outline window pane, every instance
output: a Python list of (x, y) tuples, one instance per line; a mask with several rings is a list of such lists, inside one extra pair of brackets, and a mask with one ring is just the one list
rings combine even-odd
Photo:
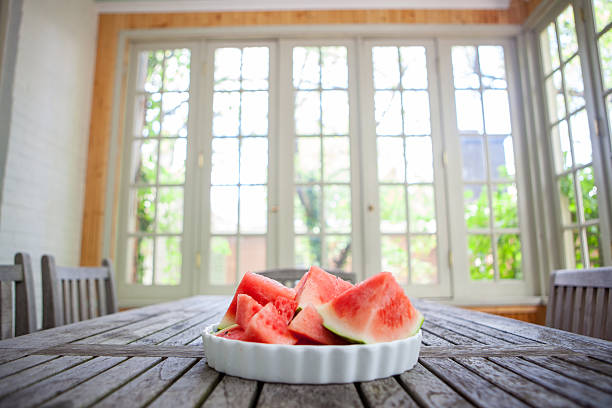
[(582, 205), (584, 216), (586, 221), (599, 218), (598, 207), (598, 190), (596, 185), (592, 167), (587, 167), (577, 172), (577, 179), (580, 187), (582, 198)]
[(242, 60), (242, 87), (246, 90), (263, 90), (268, 89), (269, 61), (269, 49), (266, 47), (247, 47), (243, 49)]
[(565, 99), (562, 88), (562, 77), (560, 71), (556, 71), (552, 76), (546, 79), (545, 83), (546, 93), (549, 115), (549, 121), (553, 123), (565, 117), (566, 112), (565, 109)]
[(384, 233), (401, 233), (407, 231), (406, 214), (405, 187), (403, 186), (387, 186), (381, 185), (379, 189), (380, 215), (380, 231)]
[(189, 89), (190, 79), (190, 61), (191, 53), (189, 49), (175, 49), (173, 50), (166, 50), (164, 82), (164, 89), (168, 91), (186, 91)]
[(178, 233), (182, 232), (183, 226), (183, 189), (180, 187), (161, 187), (157, 190), (159, 195), (158, 199), (157, 232), (164, 233)]
[(153, 273), (153, 239), (146, 237), (132, 237), (127, 239), (127, 253), (126, 258), (127, 262), (126, 269), (127, 270), (126, 279), (127, 283), (132, 283), (148, 285), (152, 285)]
[(240, 233), (265, 233), (267, 230), (267, 188), (264, 186), (240, 186)]
[(569, 174), (560, 177), (559, 180), (560, 202), (562, 219), (562, 224), (565, 225), (572, 224), (577, 222), (577, 211), (575, 195), (573, 174)]
[(468, 249), (470, 277), (473, 280), (493, 280), (494, 276), (494, 260), (491, 242), (491, 237), (488, 235), (468, 235)]
[(476, 47), (470, 46), (452, 46), (452, 59), (453, 71), (454, 85), (456, 89), (467, 88), (479, 88), (480, 86), (476, 56)]
[(296, 194), (294, 200), (294, 231), (297, 233), (303, 233), (308, 232), (319, 233), (321, 225), (320, 215), (321, 201), (321, 191), (319, 186), (302, 186), (296, 188)]
[(268, 92), (264, 91), (257, 92), (242, 92), (241, 121), (241, 134), (244, 136), (250, 136), (257, 135), (262, 136), (268, 134)]
[(333, 235), (325, 237), (326, 251), (326, 256), (327, 258), (323, 264), (325, 267), (333, 269), (339, 269), (347, 271), (352, 271), (351, 239), (349, 235)]
[(213, 138), (212, 143), (212, 158), (211, 181), (211, 185), (232, 184), (237, 184), (239, 179), (238, 154), (238, 139)]
[(350, 156), (349, 137), (323, 137), (324, 171), (324, 181), (329, 182), (350, 182)]
[(182, 260), (181, 241), (180, 237), (156, 237), (156, 244), (155, 267), (155, 285), (176, 285), (180, 284), (181, 276), (181, 264)]
[(225, 90), (236, 90), (240, 89), (241, 52), (240, 48), (219, 48), (215, 50), (214, 63), (214, 91)]
[(557, 18), (557, 24), (559, 32), (560, 47), (563, 60), (567, 60), (572, 55), (577, 52), (578, 48), (574, 18), (574, 14), (572, 6), (570, 4)]
[(154, 140), (140, 140), (134, 141), (133, 156), (135, 157), (136, 161), (131, 178), (131, 182), (135, 183), (150, 184), (156, 184), (157, 158), (157, 147), (158, 141)]
[(427, 135), (431, 134), (429, 104), (429, 97), (427, 91), (403, 91), (403, 98), (404, 122), (404, 133), (407, 135)]
[(522, 258), (521, 247), (519, 235), (515, 234), (506, 234), (498, 236), (497, 240), (497, 250), (499, 275), (500, 279), (522, 279), (522, 270), (521, 266)]
[(240, 270), (238, 279), (242, 278), (246, 272), (254, 272), (261, 271), (266, 269), (266, 237), (262, 236), (241, 236), (239, 240), (239, 266)]
[(430, 232), (432, 233), (436, 231), (436, 225), (434, 191), (433, 186), (425, 185), (414, 185), (408, 187), (409, 216), (410, 226), (410, 232)]
[(551, 133), (552, 133), (552, 140), (553, 158), (555, 165), (556, 172), (559, 173), (572, 167), (572, 158), (570, 148), (570, 143), (568, 129), (566, 121), (561, 121), (559, 125), (553, 126)]
[(570, 118), (570, 122), (574, 151), (574, 156), (576, 164), (587, 164), (592, 162), (592, 151), (588, 121), (586, 110), (582, 110)]
[(148, 92), (158, 92), (161, 90), (162, 82), (162, 66), (164, 55), (163, 50), (159, 50), (155, 51), (147, 51), (139, 53), (139, 64), (140, 70), (138, 74), (138, 84), (143, 84), (141, 90)]
[(348, 186), (330, 185), (332, 186), (324, 186), (324, 203), (325, 223), (326, 231), (334, 233), (346, 233), (351, 231), (351, 214), (350, 187)]
[(211, 187), (210, 192), (211, 214), (211, 233), (236, 233), (238, 220), (238, 187)]
[(403, 88), (408, 89), (427, 89), (428, 86), (427, 73), (426, 54), (425, 47), (415, 46), (409, 47), (400, 47), (401, 69), (401, 83)]
[(128, 232), (154, 232), (155, 224), (155, 207), (156, 189), (152, 187), (143, 187), (145, 188), (131, 189), (130, 192), (130, 205), (128, 219)]
[(488, 140), (489, 160), (490, 164), (491, 178), (495, 180), (514, 178), (515, 172), (515, 168), (512, 136), (503, 136), (501, 137), (489, 137)]
[(544, 72), (546, 74), (559, 67), (559, 60), (558, 49), (555, 25), (556, 24), (552, 23), (540, 34), (540, 43), (541, 47)]
[(598, 226), (590, 226), (586, 228), (588, 251), (589, 255), (590, 267), (602, 267), (602, 261), (600, 249), (601, 247), (600, 234)]
[[(602, 35), (598, 41), (599, 52), (602, 75), (602, 82), (603, 80), (604, 89), (608, 89), (612, 88), (612, 28), (606, 32), (606, 33)], [(609, 6), (612, 10), (612, 2), (609, 2), (611, 5)]]
[(489, 220), (490, 216), (490, 212), (489, 201), (487, 191), (487, 186), (478, 184), (465, 184), (464, 188), (465, 218), (467, 229), (489, 228), (490, 224)]
[(240, 180), (241, 184), (265, 184), (267, 180), (268, 166), (268, 142), (266, 138), (246, 138), (241, 140), (240, 159)]
[(187, 126), (188, 110), (189, 106), (188, 101), (189, 97), (188, 93), (171, 92), (162, 94), (162, 104), (163, 116), (161, 128), (161, 136), (174, 136), (187, 137)]
[(608, 23), (612, 22), (612, 2), (609, 0), (593, 0), (593, 4), (595, 20), (596, 24), (596, 29), (599, 33)]
[(372, 47), (373, 69), (374, 89), (397, 89), (399, 86), (400, 77), (398, 57), (399, 57), (397, 47)]
[(438, 282), (437, 269), (437, 241), (435, 235), (422, 235), (418, 236), (411, 236), (410, 241), (411, 283), (418, 284), (434, 284)]
[(482, 135), (483, 131), (483, 122), (481, 102), (481, 96), (479, 91), (469, 91), (455, 91), (455, 97), (457, 120), (457, 125), (460, 132), (476, 132)]
[(293, 84), (296, 89), (314, 89), (319, 87), (320, 80), (319, 49), (316, 47), (294, 47), (293, 52)]
[(240, 92), (215, 92), (213, 99), (213, 136), (238, 136), (240, 121), (239, 122)]
[(584, 94), (584, 87), (583, 85), (581, 68), (579, 56), (575, 56), (564, 68), (565, 83), (566, 91), (566, 95), (568, 102), (568, 109), (572, 112), (585, 105)]
[(321, 80), (322, 88), (326, 89), (335, 88), (348, 88), (348, 75), (347, 52), (347, 48), (342, 46), (330, 46), (328, 47), (321, 47)]
[(393, 274), (400, 284), (407, 284), (409, 279), (407, 241), (405, 236), (387, 236), (383, 235), (381, 238), (381, 250), (382, 270), (390, 272)]
[(317, 91), (301, 91), (296, 92), (295, 103), (295, 129), (297, 135), (317, 135), (321, 134), (321, 121), (320, 98), (320, 93)]
[(185, 182), (185, 168), (187, 149), (187, 141), (183, 138), (178, 139), (164, 139), (160, 141), (160, 163), (159, 184), (181, 184)]
[[(608, 124), (609, 128), (612, 128), (612, 93), (608, 95), (606, 99), (607, 102), (606, 103), (608, 115)], [(610, 133), (611, 141), (612, 143), (612, 130)]]
[(580, 269), (585, 267), (583, 261), (581, 249), (581, 244), (579, 231), (575, 229), (564, 230), (564, 241), (566, 261), (565, 267), (569, 269)]
[(374, 97), (375, 109), (376, 131), (376, 135), (398, 135), (402, 134), (402, 119), (400, 93), (396, 91), (376, 91)]
[(218, 285), (234, 284), (236, 281), (236, 237), (212, 237), (210, 241), (210, 274), (209, 276), (211, 284)]
[(317, 137), (296, 137), (296, 149), (294, 162), (295, 168), (295, 180), (298, 182), (306, 182), (317, 181), (321, 179), (321, 139)]
[[(420, 136), (422, 137), (406, 137), (405, 142), (406, 150), (405, 154), (406, 164), (406, 180), (408, 183), (427, 182), (433, 182), (433, 165), (432, 142), (430, 137)], [(379, 161), (383, 159), (380, 157)]]
[(321, 265), (321, 239), (317, 236), (297, 236), (294, 241), (295, 255), (295, 266), (308, 267), (312, 265)]
[(349, 133), (349, 110), (348, 91), (323, 91), (321, 95), (322, 119), (322, 124), (323, 134), (328, 135), (345, 135)]
[(482, 181), (486, 179), (485, 168), (484, 146), (482, 137), (461, 137), (462, 165), (462, 175), (464, 180), (469, 181)]
[(507, 84), (505, 76), (505, 71), (504, 50), (502, 46), (479, 46), (478, 49), (481, 74), (483, 87), (500, 88), (507, 88)]
[(492, 194), (493, 204), (494, 226), (497, 228), (519, 228), (518, 217), (517, 190), (515, 184), (500, 184), (495, 187), (494, 193)]
[(507, 91), (503, 90), (485, 90), (483, 94), (484, 111), (486, 130), (488, 134), (509, 134), (511, 131), (510, 117), (508, 97)]
[[(158, 136), (161, 129), (161, 93), (155, 93), (144, 97), (139, 98), (135, 108), (136, 128), (133, 133), (137, 136), (149, 137), (152, 136)], [(142, 102), (144, 106), (140, 105)]]
[(404, 182), (405, 169), (403, 149), (404, 150), (402, 138), (392, 137), (378, 137), (377, 140), (378, 164), (378, 180), (381, 182)]

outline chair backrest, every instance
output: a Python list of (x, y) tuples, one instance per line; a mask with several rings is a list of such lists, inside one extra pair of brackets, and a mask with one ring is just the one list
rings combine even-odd
[(41, 262), (42, 270), (43, 302), (43, 328), (50, 328), (117, 312), (116, 296), (111, 262), (107, 259), (103, 259), (101, 267), (66, 267), (56, 266), (54, 256), (44, 255)]
[(554, 271), (550, 277), (550, 286), (546, 320), (547, 326), (589, 336), (612, 340), (612, 267), (577, 270), (562, 270)]
[[(14, 265), (0, 265), (0, 339), (5, 339), (30, 333), (36, 331), (36, 313), (34, 287), (33, 277), (30, 256), (25, 253), (16, 253), (14, 260)], [(13, 332), (13, 316), (15, 320)], [(14, 285), (14, 300), (13, 297), (13, 283)]]
[[(294, 287), (297, 283), (308, 270), (309, 269), (291, 268), (281, 268), (279, 269), (274, 269), (257, 272), (259, 274), (275, 280), (289, 287)], [(338, 270), (328, 270), (328, 272), (334, 275), (354, 284), (356, 281), (355, 273)]]

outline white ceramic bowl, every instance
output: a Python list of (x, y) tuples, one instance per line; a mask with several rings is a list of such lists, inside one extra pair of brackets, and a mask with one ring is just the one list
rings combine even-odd
[(285, 345), (255, 343), (228, 339), (215, 336), (216, 325), (210, 325), (202, 333), (204, 350), (209, 366), (220, 372), (248, 379), (272, 382), (311, 384), (348, 383), (358, 381), (368, 381), (398, 374), (410, 369), (416, 364), (421, 344), (421, 331), (409, 338), (385, 343), (333, 346)]

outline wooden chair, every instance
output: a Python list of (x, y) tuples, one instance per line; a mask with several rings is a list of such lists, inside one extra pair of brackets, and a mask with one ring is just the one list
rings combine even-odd
[[(30, 256), (26, 253), (17, 253), (14, 258), (14, 265), (0, 265), (0, 339), (4, 339), (31, 333), (36, 331), (36, 314), (34, 284)], [(15, 298), (13, 303), (13, 282), (14, 284), (14, 292)], [(14, 325), (14, 334), (13, 331), (13, 317), (15, 318)]]
[(612, 340), (612, 267), (581, 270), (562, 270), (554, 271), (550, 277), (550, 291), (547, 308), (546, 325), (555, 328), (589, 336)]
[[(293, 268), (295, 269), (287, 268), (281, 268), (279, 269), (274, 269), (257, 272), (259, 274), (275, 280), (289, 287), (294, 287), (297, 283), (308, 270), (308, 269)], [(328, 272), (332, 274), (354, 284), (356, 281), (355, 273), (338, 270), (328, 270)]]
[(42, 259), (43, 317), (43, 328), (50, 328), (117, 312), (116, 294), (111, 263), (108, 259), (103, 259), (101, 267), (57, 267), (53, 256), (45, 255)]

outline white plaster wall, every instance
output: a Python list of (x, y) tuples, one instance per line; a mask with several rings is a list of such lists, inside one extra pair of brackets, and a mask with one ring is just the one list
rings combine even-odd
[(93, 0), (24, 0), (17, 52), (13, 90), (13, 101), (4, 181), (0, 180), (3, 191), (0, 207), (0, 264), (12, 263), (15, 251), (27, 251), (32, 257), (36, 284), (38, 319), (40, 326), (42, 302), (40, 280), (40, 256), (45, 253), (54, 254), (59, 265), (79, 265), (85, 176), (96, 49), (97, 19)]

